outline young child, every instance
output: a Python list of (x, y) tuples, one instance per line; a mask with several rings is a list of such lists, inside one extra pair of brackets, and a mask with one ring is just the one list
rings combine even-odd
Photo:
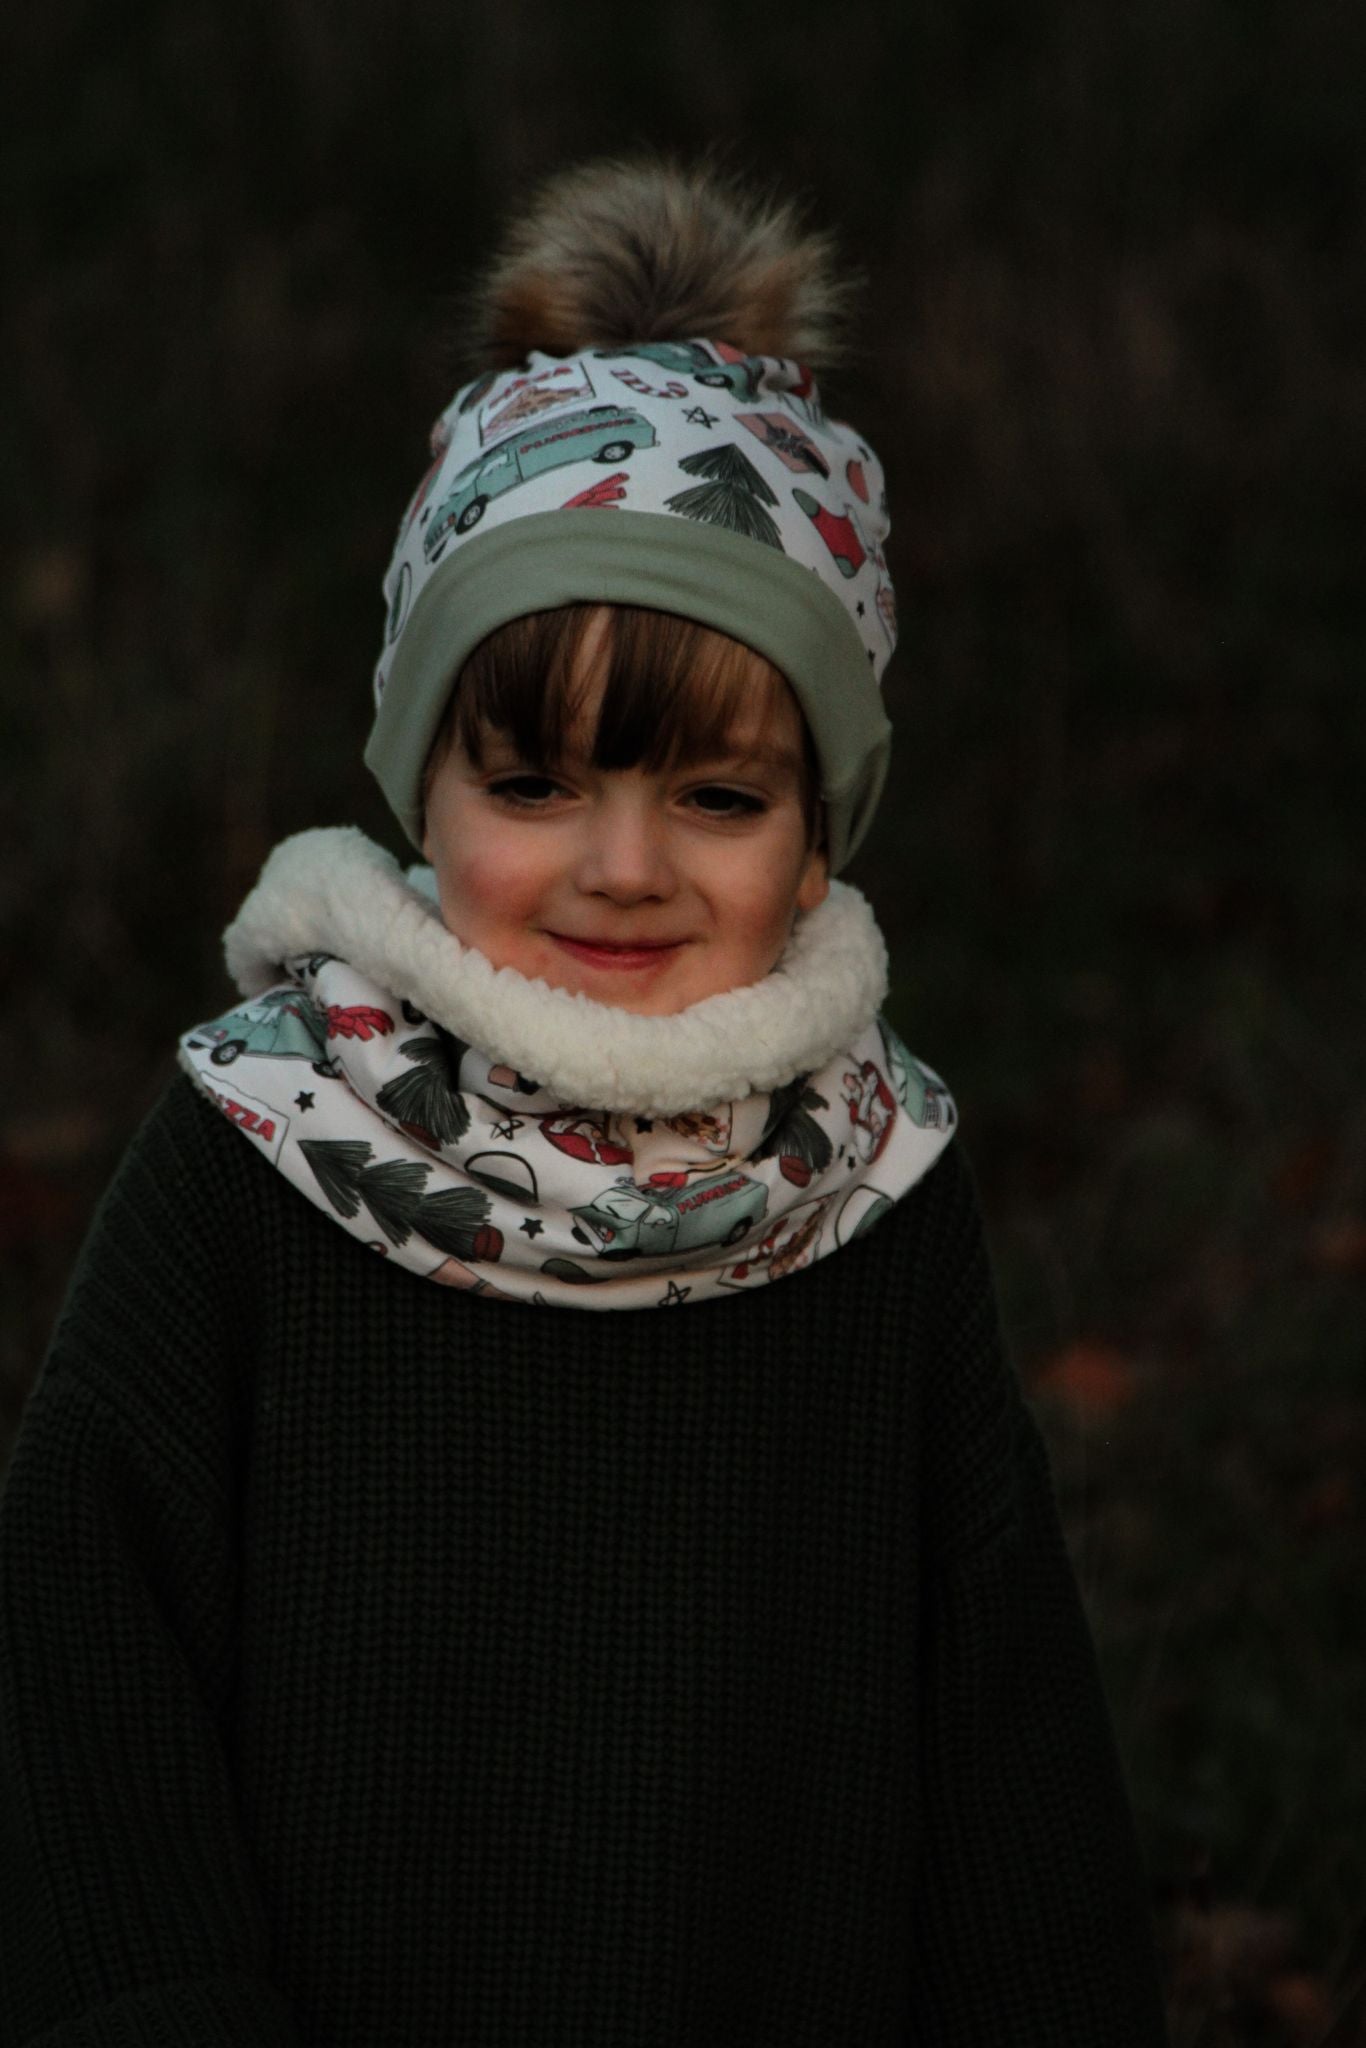
[(327, 2048), (706, 2048), (1155, 2044), (1165, 2039), (1142, 1871), (1088, 1633), (1062, 1541), (1043, 1446), (1002, 1347), (976, 1201), (946, 1088), (881, 1019), (885, 952), (865, 899), (834, 878), (866, 832), (889, 758), (879, 684), (895, 635), (882, 470), (865, 440), (824, 413), (813, 375), (836, 304), (826, 242), (712, 174), (648, 161), (589, 166), (550, 182), (491, 271), (482, 300), (487, 368), (446, 407), (394, 551), (368, 761), (421, 861), (407, 870), (354, 829), (306, 831), (277, 847), (225, 939), (239, 1001), (180, 1040), (180, 1071), (133, 1141), (93, 1223), (13, 1458), (0, 1524), (0, 2037), (17, 2047), (325, 2043)]

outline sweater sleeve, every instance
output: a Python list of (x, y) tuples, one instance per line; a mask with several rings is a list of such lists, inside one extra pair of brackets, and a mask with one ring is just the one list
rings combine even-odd
[(287, 2048), (298, 2036), (269, 1974), (267, 1923), (238, 1814), (230, 1758), (235, 1602), (232, 1460), (223, 1396), (244, 1331), (243, 1299), (207, 1192), (238, 1166), (205, 1107), (177, 1077), (139, 1131), (96, 1212), (22, 1425), (0, 1499), (0, 2039), (21, 2048)]
[(911, 2042), (918, 2048), (1040, 2048), (1104, 2042), (1107, 2048), (1159, 2048), (1167, 2042), (1146, 1878), (1092, 1641), (1062, 1533), (1046, 1449), (1002, 1343), (991, 1273), (970, 1172), (960, 1160), (954, 1165), (933, 1399), (939, 1418), (930, 1453), (943, 1482), (925, 1600), (920, 1734), (923, 1798), (911, 1950)]

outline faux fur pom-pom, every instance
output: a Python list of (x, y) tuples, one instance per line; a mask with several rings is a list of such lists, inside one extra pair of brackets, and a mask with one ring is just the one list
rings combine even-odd
[(836, 271), (832, 236), (803, 231), (794, 202), (746, 189), (744, 181), (707, 163), (684, 165), (671, 158), (651, 155), (597, 160), (560, 171), (544, 182), (509, 228), (469, 302), (464, 348), (474, 368), (514, 368), (535, 348), (557, 356), (633, 342), (703, 338), (726, 342), (748, 354), (792, 357), (819, 372), (839, 359), (849, 296), (860, 280)]

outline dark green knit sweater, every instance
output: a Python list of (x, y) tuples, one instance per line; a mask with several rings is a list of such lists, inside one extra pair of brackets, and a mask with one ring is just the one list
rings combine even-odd
[(605, 1314), (484, 1302), (392, 1269), (296, 1192), (178, 1075), (133, 1142), (93, 1224), (12, 1462), (0, 1517), (0, 2034), (6, 2048), (236, 2048), (305, 2042), (336, 2048), (904, 2048), (1106, 2048), (1164, 2041), (1145, 1888), (1087, 1629), (1061, 1539), (1044, 1449), (1001, 1349), (973, 1185), (957, 1142), (870, 1234), (803, 1272), (731, 1301)]

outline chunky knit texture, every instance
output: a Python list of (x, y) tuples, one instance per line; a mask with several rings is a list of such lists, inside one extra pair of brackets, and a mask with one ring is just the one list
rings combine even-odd
[(863, 1240), (765, 1290), (675, 1316), (642, 1309), (603, 1317), (479, 1302), (394, 1269), (330, 1224), (177, 1076), (137, 1135), (97, 1214), (17, 1445), (0, 1513), (0, 2036), (9, 2048), (513, 2048), (995, 2048), (1118, 2048), (1164, 2041), (1144, 1880), (1089, 1637), (1059, 1529), (1045, 1450), (1001, 1349), (973, 1184), (957, 1143)]

